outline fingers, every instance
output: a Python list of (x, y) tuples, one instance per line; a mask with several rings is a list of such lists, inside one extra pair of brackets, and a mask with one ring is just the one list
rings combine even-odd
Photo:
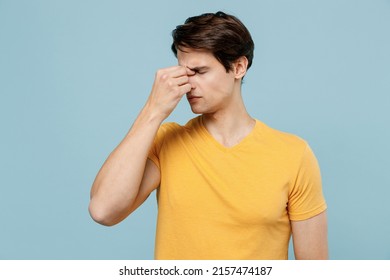
[(157, 71), (154, 86), (153, 84), (152, 94), (155, 96), (161, 96), (161, 98), (169, 100), (170, 98), (175, 99), (176, 97), (181, 98), (185, 94), (190, 91), (192, 87), (189, 82), (189, 78), (188, 74), (192, 74), (193, 71), (185, 67), (181, 66), (174, 66), (172, 67), (164, 68)]
[(193, 76), (195, 73), (196, 72), (192, 70), (187, 67), (181, 66), (174, 66), (158, 70), (163, 72), (173, 78), (179, 78), (185, 76)]
[(179, 87), (180, 95), (182, 96), (187, 93), (190, 92), (192, 87), (191, 84), (187, 83), (185, 84), (184, 84), (180, 86)]
[(195, 75), (196, 72), (192, 70), (187, 67), (185, 67), (187, 75), (187, 76), (191, 76)]
[(189, 83), (189, 75), (193, 75), (195, 72), (185, 67), (181, 66), (175, 66), (171, 67), (158, 70), (156, 76), (156, 80), (157, 80), (159, 84), (164, 84), (169, 88), (171, 89), (179, 87), (180, 89), (180, 94), (182, 94), (182, 86), (187, 85), (183, 88), (188, 90), (187, 91), (187, 92), (191, 90), (191, 86)]
[(154, 111), (164, 119), (171, 113), (185, 94), (191, 91), (192, 87), (189, 76), (195, 74), (194, 71), (182, 66), (175, 66), (167, 68), (161, 69), (157, 71), (154, 83), (152, 89), (151, 93), (148, 100), (148, 108), (153, 108), (150, 110)]
[(180, 77), (176, 78), (175, 77), (175, 81), (179, 86), (189, 83), (189, 79), (187, 75), (183, 76)]
[(189, 78), (186, 74), (186, 76), (182, 76), (178, 78), (175, 79), (179, 88), (179, 91), (181, 96), (191, 91), (192, 87), (192, 86), (189, 82)]
[(187, 72), (189, 69), (185, 67), (181, 66), (172, 66), (167, 68), (161, 69), (158, 71), (162, 71), (169, 76), (173, 78), (176, 78), (189, 75), (187, 73)]

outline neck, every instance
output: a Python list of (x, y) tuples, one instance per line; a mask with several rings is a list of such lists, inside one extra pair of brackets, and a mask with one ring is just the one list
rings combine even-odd
[(224, 110), (222, 110), (212, 113), (202, 114), (202, 120), (204, 125), (210, 134), (219, 142), (224, 146), (231, 147), (237, 144), (251, 132), (254, 127), (256, 122), (247, 112), (240, 94), (240, 99), (232, 101), (232, 105)]

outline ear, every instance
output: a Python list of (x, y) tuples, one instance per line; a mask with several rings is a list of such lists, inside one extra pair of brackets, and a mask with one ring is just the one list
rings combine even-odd
[(248, 59), (244, 56), (243, 56), (239, 58), (234, 62), (234, 70), (235, 78), (237, 79), (241, 79), (245, 76), (247, 69), (248, 63)]

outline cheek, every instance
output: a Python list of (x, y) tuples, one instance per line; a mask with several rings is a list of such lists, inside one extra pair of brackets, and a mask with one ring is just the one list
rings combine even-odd
[(200, 76), (199, 79), (199, 83), (208, 88), (208, 89), (212, 89), (215, 91), (224, 91), (224, 88), (228, 87), (229, 83), (229, 80), (225, 77), (227, 76), (222, 76), (215, 73), (209, 73), (202, 76)]
[(197, 90), (201, 93), (213, 98), (220, 98), (231, 95), (234, 87), (234, 77), (228, 74), (219, 72), (209, 72), (202, 75), (197, 75), (193, 76), (193, 82), (196, 86)]
[(213, 75), (207, 75), (209, 76), (205, 76), (200, 79), (202, 81), (200, 82), (203, 86), (204, 87), (208, 89), (213, 89), (213, 90), (217, 88), (218, 83), (218, 79)]
[(228, 75), (209, 75), (211, 76), (207, 78), (207, 81), (208, 89), (212, 90), (222, 96), (230, 96), (234, 88), (234, 79), (233, 79)]

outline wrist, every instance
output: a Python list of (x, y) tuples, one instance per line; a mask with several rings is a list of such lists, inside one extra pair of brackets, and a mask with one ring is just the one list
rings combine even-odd
[(147, 125), (156, 126), (158, 126), (159, 127), (166, 118), (167, 117), (155, 110), (147, 103), (143, 108), (140, 113), (138, 117), (138, 119), (143, 120), (141, 121)]

